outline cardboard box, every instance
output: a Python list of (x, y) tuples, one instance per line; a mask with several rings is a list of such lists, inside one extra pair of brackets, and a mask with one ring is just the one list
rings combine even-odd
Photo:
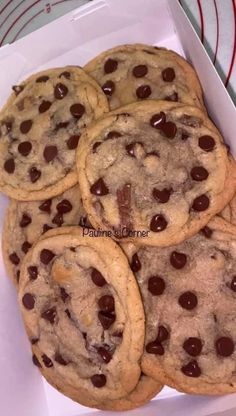
[[(202, 45), (177, 0), (94, 0), (23, 38), (11, 45), (7, 45), (0, 49), (0, 105), (2, 105), (11, 91), (11, 86), (18, 83), (28, 75), (41, 69), (69, 64), (82, 65), (100, 52), (118, 44), (140, 42), (162, 46), (172, 49), (184, 56), (192, 63), (197, 71), (202, 84), (209, 113), (231, 147), (232, 152), (236, 155), (236, 141), (234, 136), (236, 129), (236, 110)], [(1, 278), (0, 303), (0, 416), (68, 416), (91, 415), (95, 413), (99, 416), (106, 414), (110, 415), (119, 413), (95, 411), (81, 406), (59, 393), (42, 378), (39, 372), (32, 364), (30, 346), (25, 334), (16, 299), (16, 293), (11, 282), (7, 277), (1, 257), (0, 266)], [(181, 416), (185, 415), (198, 416), (236, 416), (236, 395), (217, 397), (202, 397), (181, 394), (169, 388), (164, 388), (161, 394), (146, 406), (125, 414), (153, 416)], [(2, 230), (4, 212), (7, 205), (7, 198), (1, 195), (0, 199), (1, 215), (0, 226)]]

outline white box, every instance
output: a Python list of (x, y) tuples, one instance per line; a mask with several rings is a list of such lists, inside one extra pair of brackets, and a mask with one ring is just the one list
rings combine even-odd
[[(0, 105), (2, 105), (11, 91), (11, 86), (18, 83), (28, 75), (41, 69), (69, 64), (82, 65), (100, 52), (113, 46), (124, 43), (146, 43), (169, 47), (190, 60), (197, 71), (204, 90), (207, 107), (212, 118), (223, 134), (232, 151), (236, 156), (236, 142), (234, 135), (236, 128), (236, 110), (230, 98), (203, 47), (177, 0), (96, 0), (77, 9), (10, 45), (7, 45), (0, 49)], [(2, 258), (0, 258), (0, 270), (1, 274), (0, 291), (0, 416), (71, 416), (88, 415), (121, 414), (116, 412), (101, 412), (83, 407), (59, 393), (44, 380), (37, 369), (32, 365), (30, 347), (24, 331), (16, 300), (16, 294), (12, 284), (6, 275)], [(153, 416), (167, 416), (236, 416), (236, 395), (216, 397), (202, 397), (181, 394), (169, 388), (165, 388), (162, 393), (146, 406), (125, 414)], [(7, 203), (7, 197), (0, 196), (1, 217), (0, 226), (2, 231), (3, 216)]]

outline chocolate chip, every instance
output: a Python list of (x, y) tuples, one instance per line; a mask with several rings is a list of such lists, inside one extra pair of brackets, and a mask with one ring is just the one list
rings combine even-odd
[(58, 213), (63, 214), (70, 212), (72, 209), (73, 208), (72, 205), (69, 200), (65, 199), (64, 199), (58, 203), (56, 207), (56, 208), (58, 212)]
[(192, 310), (193, 309), (197, 306), (198, 302), (197, 296), (192, 292), (191, 291), (187, 291), (180, 295), (180, 296), (178, 301), (181, 307), (188, 310)]
[(199, 377), (201, 374), (201, 370), (198, 365), (198, 364), (194, 359), (187, 364), (181, 368), (181, 370), (185, 376), (196, 378)]
[(97, 350), (98, 353), (101, 357), (103, 361), (103, 362), (108, 363), (109, 363), (112, 357), (112, 356), (108, 350), (103, 347), (99, 347)]
[(99, 178), (90, 188), (90, 192), (95, 195), (99, 196), (103, 196), (108, 194), (109, 193), (109, 189), (107, 187), (103, 179), (104, 178)]
[(4, 164), (4, 169), (7, 173), (11, 174), (14, 173), (15, 169), (15, 162), (13, 158), (9, 158), (11, 159), (6, 160)]
[(43, 100), (41, 104), (40, 104), (38, 109), (39, 111), (39, 113), (43, 113), (47, 111), (48, 111), (52, 104), (50, 101)]
[(175, 102), (179, 101), (178, 100), (178, 94), (175, 92), (174, 92), (170, 95), (165, 97), (165, 100)]
[(31, 244), (27, 241), (26, 241), (22, 244), (21, 249), (25, 254), (26, 254), (32, 246), (32, 244)]
[(34, 345), (38, 343), (39, 339), (40, 338), (32, 338), (30, 341), (32, 345)]
[(202, 344), (201, 339), (195, 337), (191, 337), (187, 339), (186, 339), (183, 344), (183, 349), (191, 356), (195, 357), (201, 354), (202, 348)]
[(109, 80), (105, 82), (102, 87), (103, 92), (107, 95), (110, 96), (112, 95), (115, 89), (115, 85), (113, 81)]
[(103, 142), (95, 142), (93, 145), (93, 149), (92, 147), (93, 153), (95, 153), (97, 149), (102, 143)]
[(22, 302), (25, 308), (29, 310), (32, 310), (34, 308), (35, 302), (35, 298), (32, 294), (28, 293), (26, 293), (22, 298)]
[(66, 301), (69, 297), (68, 293), (66, 291), (62, 286), (60, 289), (60, 295), (63, 302), (65, 303)]
[(234, 351), (234, 343), (232, 339), (228, 337), (222, 337), (218, 339), (217, 339), (215, 343), (215, 347), (218, 355), (224, 357), (228, 357), (232, 355)]
[(60, 122), (56, 124), (54, 131), (56, 131), (56, 132), (61, 129), (67, 128), (69, 125), (70, 124), (68, 120), (67, 122)]
[(20, 277), (20, 270), (17, 270), (16, 274), (16, 278), (18, 284), (19, 283)]
[(145, 99), (149, 97), (151, 95), (152, 91), (149, 85), (143, 85), (139, 86), (136, 90), (136, 94), (137, 98), (141, 99)]
[(104, 295), (98, 300), (98, 304), (100, 308), (103, 312), (113, 312), (115, 307), (114, 302), (114, 297), (110, 295)]
[(215, 146), (215, 141), (213, 137), (206, 135), (200, 137), (198, 143), (199, 143), (199, 147), (204, 150), (204, 151), (209, 152), (213, 150)]
[(53, 367), (53, 363), (51, 359), (45, 354), (43, 354), (42, 357), (43, 362), (46, 367), (48, 368)]
[(142, 147), (142, 143), (138, 142), (133, 142), (127, 145), (126, 146), (126, 150), (129, 156), (134, 157), (135, 157), (135, 148), (137, 144), (141, 145)]
[(164, 348), (160, 343), (156, 341), (152, 341), (146, 345), (146, 351), (151, 354), (158, 355), (164, 355)]
[(161, 130), (167, 138), (173, 139), (175, 136), (177, 131), (177, 127), (176, 127), (175, 123), (171, 122), (172, 121), (168, 121), (161, 125)]
[(104, 71), (106, 74), (111, 73), (115, 71), (116, 71), (116, 70), (118, 66), (118, 62), (115, 60), (110, 58), (105, 62), (104, 67)]
[(32, 221), (31, 217), (24, 213), (22, 216), (22, 217), (19, 224), (21, 228), (24, 228), (29, 225)]
[(175, 76), (175, 72), (173, 68), (169, 67), (165, 68), (162, 72), (162, 79), (166, 82), (172, 82), (174, 80)]
[(127, 183), (117, 190), (116, 194), (117, 196), (117, 202), (120, 220), (120, 222), (124, 232), (126, 227), (127, 233), (130, 228), (132, 228), (131, 215), (130, 216), (131, 210), (131, 199), (132, 193), (131, 184)]
[(123, 332), (121, 331), (114, 331), (116, 332), (112, 333), (112, 336), (120, 338), (124, 337), (123, 336)]
[(193, 167), (191, 171), (191, 176), (193, 180), (198, 181), (202, 181), (207, 179), (209, 175), (208, 171), (203, 167), (199, 166), (195, 166), (197, 167)]
[(168, 202), (170, 197), (171, 191), (170, 189), (165, 188), (161, 190), (154, 188), (152, 192), (153, 197), (160, 203), (166, 203)]
[(52, 251), (47, 249), (43, 249), (40, 254), (40, 260), (43, 264), (48, 265), (54, 257), (55, 255)]
[(181, 140), (186, 141), (189, 137), (189, 133), (185, 131), (182, 131)]
[(169, 334), (168, 330), (163, 326), (161, 324), (158, 328), (158, 332), (157, 336), (156, 341), (160, 342), (160, 343), (165, 341), (169, 338)]
[(79, 120), (83, 115), (85, 112), (85, 108), (82, 104), (78, 103), (75, 103), (77, 104), (73, 104), (70, 108), (70, 111), (73, 117)]
[(20, 125), (20, 130), (22, 134), (27, 134), (30, 130), (32, 126), (33, 123), (32, 120), (27, 120), (23, 121)]
[(134, 254), (133, 254), (130, 265), (131, 269), (134, 273), (139, 271), (140, 270), (142, 266), (137, 253), (136, 253)]
[(209, 205), (210, 202), (208, 197), (207, 196), (203, 194), (198, 197), (195, 198), (192, 205), (192, 209), (195, 211), (196, 211), (200, 212), (205, 210), (208, 209)]
[(109, 328), (114, 322), (116, 318), (116, 315), (111, 313), (99, 311), (98, 314), (98, 318), (102, 326), (105, 330), (109, 329)]
[(12, 89), (15, 93), (17, 97), (23, 90), (24, 88), (24, 86), (18, 85), (14, 85), (13, 87), (12, 85)]
[(67, 143), (67, 146), (69, 150), (73, 150), (77, 148), (80, 137), (80, 135), (74, 135), (70, 136), (66, 143)]
[(68, 93), (68, 89), (64, 84), (60, 83), (56, 84), (56, 85), (54, 89), (54, 95), (56, 99), (60, 100), (64, 98), (67, 94)]
[(43, 234), (52, 229), (54, 228), (48, 225), (49, 224), (44, 224), (43, 227)]
[(63, 216), (62, 214), (58, 213), (53, 217), (52, 222), (52, 223), (58, 225), (56, 226), (61, 227), (64, 221)]
[(106, 140), (111, 139), (113, 139), (121, 137), (122, 135), (120, 132), (112, 130), (112, 131), (109, 132), (106, 136)]
[(50, 308), (41, 313), (41, 317), (46, 320), (48, 321), (52, 324), (54, 324), (57, 314), (56, 308), (55, 307), (51, 307), (53, 308)]
[(34, 353), (32, 356), (32, 360), (34, 365), (40, 368), (42, 367), (36, 355)]
[(138, 78), (142, 77), (146, 75), (148, 71), (148, 69), (146, 65), (138, 65), (134, 67), (132, 72), (134, 77)]
[(10, 260), (12, 264), (17, 265), (20, 263), (20, 260), (17, 254), (15, 253), (17, 252), (14, 252), (9, 255), (9, 260)]
[(45, 160), (48, 164), (50, 162), (57, 156), (58, 152), (57, 146), (49, 145), (50, 146), (45, 146), (43, 154)]
[(203, 235), (207, 238), (211, 238), (213, 231), (212, 229), (207, 226), (204, 227), (200, 230)]
[(63, 358), (59, 352), (56, 352), (54, 358), (55, 361), (61, 365), (66, 366), (68, 363), (68, 361), (67, 361)]
[(166, 120), (166, 116), (164, 112), (159, 112), (161, 113), (154, 114), (150, 120), (150, 125), (155, 128), (158, 129), (159, 129), (165, 124)]
[(100, 287), (104, 286), (107, 283), (105, 279), (101, 273), (95, 268), (92, 268), (91, 274), (91, 278), (94, 284)]
[(39, 205), (39, 209), (44, 212), (50, 213), (51, 211), (51, 207), (52, 201), (53, 200), (50, 199), (46, 200)]
[(163, 215), (159, 214), (157, 214), (153, 216), (150, 223), (150, 230), (153, 232), (160, 232), (167, 228), (168, 223)]
[(230, 286), (231, 290), (234, 292), (236, 292), (236, 277), (235, 275), (232, 279)]
[(66, 71), (62, 72), (59, 76), (59, 78), (63, 77), (67, 79), (70, 79), (71, 75), (69, 71)]
[(149, 278), (148, 283), (148, 289), (151, 294), (155, 296), (157, 296), (162, 295), (166, 287), (165, 282), (161, 277), (157, 276), (153, 276)]
[(38, 77), (36, 80), (37, 83), (41, 83), (45, 82), (49, 80), (49, 77), (45, 75)]
[(29, 172), (30, 178), (32, 183), (35, 183), (41, 176), (41, 171), (36, 168), (37, 167), (34, 167), (30, 168)]
[(170, 262), (173, 267), (177, 269), (182, 269), (186, 264), (187, 260), (187, 256), (183, 253), (175, 251), (173, 251), (170, 256)]
[(23, 141), (25, 142), (21, 142), (18, 146), (18, 149), (19, 153), (23, 156), (28, 156), (32, 149), (32, 145), (31, 142), (27, 141)]
[(28, 271), (29, 279), (32, 280), (36, 280), (38, 276), (38, 268), (35, 266), (29, 266), (27, 270)]
[(99, 388), (103, 387), (106, 383), (106, 376), (102, 374), (95, 374), (91, 377), (91, 381), (94, 386), (94, 387)]
[(81, 216), (79, 221), (79, 225), (84, 228), (93, 228), (87, 217), (88, 216)]

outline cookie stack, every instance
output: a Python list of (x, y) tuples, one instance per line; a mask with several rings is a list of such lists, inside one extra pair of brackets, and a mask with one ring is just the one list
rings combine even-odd
[(83, 68), (72, 66), (48, 70), (32, 76), (20, 85), (13, 87), (13, 92), (0, 114), (1, 137), (0, 144), (0, 189), (11, 198), (4, 225), (3, 238), (3, 254), (7, 270), (18, 289), (20, 306), (33, 353), (33, 362), (50, 383), (60, 391), (83, 405), (111, 410), (127, 410), (140, 406), (156, 395), (165, 384), (187, 393), (218, 394), (236, 391), (235, 375), (236, 311), (234, 306), (236, 298), (236, 251), (235, 200), (231, 202), (236, 190), (236, 176), (235, 163), (222, 137), (207, 115), (198, 78), (194, 70), (183, 58), (171, 51), (146, 45), (123, 45), (102, 53)]

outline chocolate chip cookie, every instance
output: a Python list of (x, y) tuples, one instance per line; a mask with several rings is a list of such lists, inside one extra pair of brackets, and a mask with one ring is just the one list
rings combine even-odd
[(108, 110), (107, 99), (96, 82), (79, 67), (68, 67), (64, 68), (50, 69), (34, 75), (20, 85), (15, 87), (13, 92), (0, 114), (0, 190), (16, 200), (41, 200), (57, 195), (76, 184), (77, 180), (75, 168), (75, 152), (81, 134), (85, 127)]
[(140, 363), (144, 342), (144, 313), (138, 287), (127, 260), (121, 249), (111, 239), (83, 236), (82, 227), (67, 227), (48, 231), (27, 254), (22, 263), (19, 290), (19, 300), (27, 332), (32, 345), (34, 363), (39, 367), (45, 377), (60, 389), (63, 393), (85, 405), (98, 407), (108, 399), (113, 400), (126, 396), (136, 387), (140, 377)]
[(141, 44), (135, 44), (131, 45), (123, 45), (116, 47), (104, 52), (85, 65), (84, 69), (88, 73), (100, 84), (109, 101), (111, 109), (115, 109), (119, 107), (139, 100), (150, 99), (158, 99), (179, 102), (204, 108), (201, 86), (196, 73), (190, 64), (184, 59), (176, 53), (170, 50)]
[(94, 228), (98, 228), (109, 231), (111, 237), (128, 241), (134, 241), (139, 244), (166, 246), (180, 242), (199, 231), (213, 216), (223, 208), (232, 197), (235, 191), (235, 163), (229, 158), (222, 138), (216, 128), (200, 109), (175, 103), (151, 100), (131, 104), (109, 114), (92, 125), (82, 136), (78, 147), (77, 158), (78, 175), (84, 207)]
[(145, 351), (142, 361), (143, 371), (150, 376), (181, 391), (200, 394), (222, 394), (236, 391), (236, 312), (235, 308), (236, 292), (236, 232), (232, 233), (230, 225), (222, 219), (215, 217), (210, 223), (201, 230), (198, 234), (178, 245), (166, 248), (148, 247), (136, 247), (131, 244), (123, 246), (129, 258), (131, 268), (135, 274), (142, 294), (146, 315), (146, 330)]
[(27, 252), (42, 234), (53, 228), (65, 225), (79, 225), (83, 227), (90, 227), (87, 216), (83, 208), (80, 193), (79, 186), (76, 185), (55, 198), (32, 202), (11, 200), (7, 212), (4, 224), (3, 236), (2, 241), (4, 261), (9, 275), (17, 286), (20, 276), (20, 272), (21, 262)]
[(236, 196), (234, 196), (232, 200), (229, 203), (221, 212), (219, 215), (227, 221), (233, 226), (236, 226)]

